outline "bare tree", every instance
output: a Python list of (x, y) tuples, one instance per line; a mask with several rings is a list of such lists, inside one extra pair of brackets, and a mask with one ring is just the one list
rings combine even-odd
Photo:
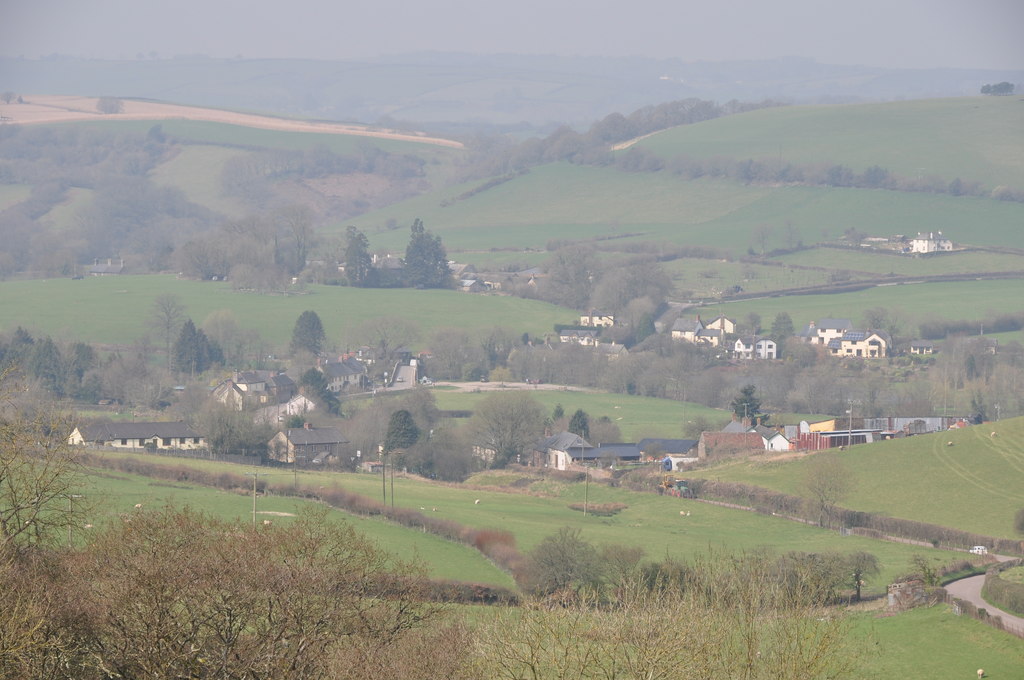
[(493, 452), (492, 467), (501, 467), (515, 460), (542, 432), (544, 415), (544, 410), (540, 403), (526, 392), (504, 394), (496, 393), (481, 400), (470, 423), (473, 444)]
[(820, 526), (831, 528), (834, 512), (839, 501), (847, 495), (853, 488), (851, 473), (836, 454), (824, 453), (817, 455), (808, 463), (804, 478), (804, 486), (809, 498), (810, 509), (817, 517), (817, 521)]
[(158, 330), (164, 341), (164, 349), (166, 357), (166, 366), (169, 371), (171, 367), (171, 347), (185, 318), (185, 307), (177, 295), (166, 293), (158, 296), (154, 299), (151, 309), (151, 322)]
[(24, 384), (15, 370), (9, 368), (0, 373), (0, 544), (53, 544), (63, 538), (66, 532), (70, 533), (75, 523), (74, 518), (82, 512), (85, 500), (81, 494), (85, 474), (68, 440), (72, 429), (69, 418), (52, 405), (34, 397)]

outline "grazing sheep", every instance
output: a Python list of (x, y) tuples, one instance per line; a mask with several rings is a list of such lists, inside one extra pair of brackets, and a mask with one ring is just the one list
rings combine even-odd
[(480, 499), (476, 499), (474, 502), (474, 504), (478, 505), (480, 503)]
[(137, 509), (141, 509), (143, 506), (143, 504), (139, 503), (137, 504), (135, 504), (134, 508)]
[(998, 436), (997, 432), (993, 431), (989, 434), (991, 435), (989, 436), (993, 438)]
[(947, 444), (947, 446), (953, 446), (954, 444), (952, 441), (948, 441)]

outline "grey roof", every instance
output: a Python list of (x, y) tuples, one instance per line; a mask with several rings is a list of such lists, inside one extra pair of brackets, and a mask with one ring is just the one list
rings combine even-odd
[(297, 446), (302, 445), (329, 444), (348, 443), (338, 428), (330, 427), (324, 427), (322, 428), (301, 428), (289, 429), (285, 431), (285, 436), (290, 443)]
[(672, 327), (672, 331), (681, 332), (691, 332), (696, 333), (702, 330), (704, 327), (699, 318), (695, 319), (690, 319), (679, 317), (674, 323)]
[(348, 357), (340, 361), (334, 361), (325, 363), (322, 367), (324, 374), (330, 377), (339, 378), (362, 374), (366, 372), (366, 368), (364, 364), (353, 357)]
[(640, 450), (645, 452), (650, 448), (655, 445), (659, 447), (660, 453), (672, 455), (685, 454), (698, 445), (698, 440), (688, 439), (644, 438), (637, 445)]
[(625, 443), (605, 443), (584, 452), (581, 457), (588, 459), (612, 458), (627, 459), (638, 459), (641, 455), (641, 451), (637, 444)]
[(732, 420), (720, 431), (730, 433), (745, 433), (751, 430), (749, 426), (739, 421)]
[(202, 436), (183, 421), (174, 422), (139, 422), (101, 423), (78, 427), (79, 432), (85, 441), (106, 441), (118, 439), (149, 439), (154, 437), (163, 438), (197, 438)]
[(568, 451), (571, 449), (587, 449), (594, 448), (588, 442), (578, 435), (568, 432), (562, 432), (542, 440), (537, 445), (537, 450), (542, 451), (546, 451), (550, 449), (561, 451)]

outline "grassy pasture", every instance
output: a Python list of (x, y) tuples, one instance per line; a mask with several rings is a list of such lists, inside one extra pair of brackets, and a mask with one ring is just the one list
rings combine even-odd
[[(1014, 538), (1013, 515), (1024, 503), (1024, 418), (1016, 418), (952, 431), (856, 446), (840, 454), (855, 483), (854, 489), (840, 504), (853, 509), (876, 512), (1001, 537)], [(810, 456), (784, 462), (765, 462), (754, 459), (732, 462), (695, 472), (694, 476), (747, 483), (801, 495), (803, 472)]]
[[(669, 556), (681, 559), (711, 550), (733, 552), (770, 547), (778, 552), (838, 550), (844, 552), (863, 550), (876, 554), (883, 567), (882, 573), (869, 581), (868, 592), (881, 593), (890, 580), (911, 570), (911, 557), (921, 553), (937, 565), (951, 561), (950, 553), (839, 534), (776, 518), (687, 500), (591, 484), (588, 495), (591, 503), (622, 502), (630, 507), (613, 517), (588, 517), (569, 509), (567, 504), (584, 501), (585, 484), (549, 481), (527, 492), (508, 492), (495, 488), (437, 484), (418, 479), (395, 477), (395, 505), (420, 510), (473, 527), (505, 529), (515, 534), (520, 551), (528, 551), (561, 526), (580, 527), (586, 539), (596, 544), (613, 543), (644, 546), (648, 559), (659, 560)], [(381, 498), (381, 480), (378, 475), (310, 472), (302, 474), (300, 484), (329, 486), (335, 484), (370, 497)], [(181, 458), (176, 464), (242, 472), (241, 466)], [(250, 508), (240, 493), (235, 517), (245, 517)], [(139, 496), (128, 496), (125, 504)], [(690, 516), (679, 515), (689, 510)]]
[(741, 159), (752, 158), (774, 164), (844, 164), (859, 172), (875, 164), (905, 177), (938, 176), (948, 181), (956, 178), (981, 182), (990, 189), (1002, 184), (1024, 188), (1024, 107), (1017, 97), (978, 97), (832, 106), (793, 106), (759, 110), (668, 130), (640, 141), (637, 145), (666, 157), (682, 153), (697, 158), (725, 157)]
[(165, 275), (88, 277), (83, 280), (58, 279), (0, 282), (0, 329), (8, 332), (21, 325), (37, 332), (98, 343), (128, 343), (148, 332), (152, 336), (156, 329), (146, 327), (155, 297), (167, 293), (177, 295), (198, 326), (212, 311), (231, 309), (241, 327), (255, 330), (276, 347), (285, 347), (289, 341), (296, 320), (303, 310), (313, 309), (321, 316), (329, 341), (342, 348), (359, 342), (352, 330), (368, 320), (382, 316), (402, 317), (419, 324), (424, 334), (435, 328), (453, 326), (473, 330), (507, 325), (537, 336), (550, 331), (555, 323), (567, 323), (578, 317), (576, 312), (545, 303), (506, 296), (468, 295), (452, 291), (397, 289), (370, 290), (330, 286), (309, 286), (305, 295), (263, 295), (235, 292), (228, 283), (181, 280)]
[[(350, 220), (367, 234), (374, 247), (400, 248), (404, 234), (385, 229), (389, 219), (403, 225), (418, 217), (452, 249), (485, 250), (496, 247), (541, 248), (552, 238), (576, 240), (599, 238), (622, 239), (601, 242), (602, 247), (613, 246), (618, 242), (647, 241), (714, 247), (737, 254), (760, 249), (759, 230), (768, 229), (766, 244), (769, 249), (834, 240), (850, 228), (878, 236), (940, 230), (957, 241), (989, 246), (1016, 246), (1019, 225), (1024, 219), (1024, 204), (985, 199), (893, 191), (792, 186), (770, 187), (707, 179), (688, 181), (669, 173), (624, 173), (611, 168), (598, 168), (559, 163), (533, 168), (531, 172), (459, 201), (454, 198), (481, 183), (469, 184), (428, 193)], [(328, 228), (340, 233), (348, 222)]]
[[(226, 520), (237, 520), (243, 523), (251, 522), (252, 502), (250, 494), (225, 491), (188, 484), (169, 483), (129, 474), (94, 471), (82, 492), (95, 504), (95, 516), (86, 518), (85, 522), (100, 526), (134, 510), (136, 503), (151, 508), (166, 505), (194, 508)], [(431, 577), (485, 583), (514, 588), (511, 577), (488, 561), (474, 549), (436, 536), (377, 519), (351, 515), (336, 510), (330, 514), (333, 519), (349, 523), (397, 558), (426, 565)], [(287, 523), (305, 508), (317, 506), (314, 502), (279, 496), (259, 496), (257, 503), (257, 521), (269, 520), (275, 523)], [(274, 484), (292, 476), (283, 471), (278, 475), (267, 478)], [(231, 473), (240, 474), (246, 469), (241, 466), (231, 466)], [(299, 484), (307, 484), (306, 474), (299, 474)]]
[[(664, 399), (598, 392), (583, 391), (569, 388), (564, 391), (550, 390), (533, 390), (529, 392), (550, 414), (556, 404), (561, 404), (566, 415), (570, 416), (578, 409), (584, 410), (589, 416), (592, 423), (602, 416), (607, 416), (621, 429), (623, 441), (634, 442), (647, 437), (682, 438), (683, 423), (698, 417), (703, 417), (714, 423), (726, 424), (730, 416), (727, 412), (697, 404)], [(493, 392), (470, 393), (433, 390), (438, 408), (448, 410), (472, 410), (477, 403)]]
[(957, 680), (973, 678), (980, 667), (989, 679), (1016, 678), (1024, 666), (1024, 646), (1020, 639), (965, 616), (956, 616), (948, 605), (937, 605), (931, 607), (914, 609), (897, 615), (885, 616), (874, 613), (860, 613), (850, 617), (850, 635), (859, 664), (853, 676), (860, 678), (931, 678), (935, 680)]

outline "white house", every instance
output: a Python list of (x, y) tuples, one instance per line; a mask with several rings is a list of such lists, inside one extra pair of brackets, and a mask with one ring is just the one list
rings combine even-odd
[(738, 338), (734, 345), (734, 352), (737, 358), (745, 359), (749, 360), (754, 359), (773, 359), (777, 358), (777, 347), (776, 342), (768, 338), (754, 337)]
[(156, 448), (161, 449), (192, 449), (203, 448), (207, 445), (205, 438), (185, 423), (180, 422), (140, 422), (102, 423), (76, 427), (69, 437), (68, 444), (76, 445), (130, 449)]
[(920, 253), (924, 254), (936, 252), (948, 252), (953, 250), (953, 245), (951, 240), (944, 238), (941, 231), (939, 232), (929, 232), (926, 234), (919, 232), (916, 237), (911, 242), (910, 253)]

